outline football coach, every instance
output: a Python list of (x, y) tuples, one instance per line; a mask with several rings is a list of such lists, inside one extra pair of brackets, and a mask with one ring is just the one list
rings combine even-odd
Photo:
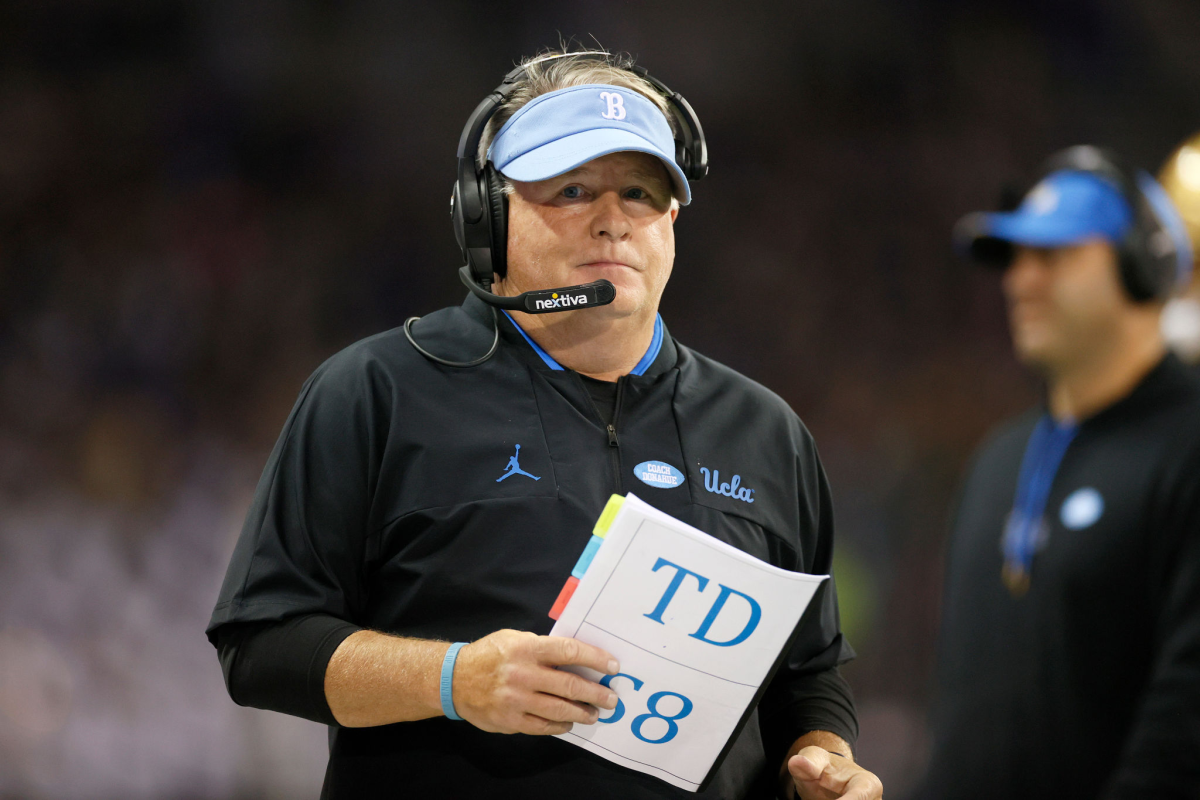
[(958, 227), (960, 244), (981, 261), (1001, 267), (1015, 355), (1045, 380), (1045, 403), (996, 430), (975, 458), (955, 516), (947, 566), (934, 721), (935, 738), (927, 789), (915, 795), (928, 800), (1012, 798), (1200, 798), (1200, 383), (1165, 347), (1159, 322), (1165, 300), (1188, 283), (1192, 253), (1182, 222), (1162, 188), (1146, 173), (1132, 172), (1106, 151), (1082, 145), (1051, 157), (1040, 180), (1014, 212), (969, 215)]
[[(614, 691), (556, 667), (574, 664), (614, 675), (621, 667), (609, 653), (574, 639), (549, 637), (549, 611), (611, 493), (634, 492), (662, 510), (777, 567), (819, 575), (831, 571), (833, 520), (829, 489), (810, 434), (784, 402), (765, 388), (673, 341), (657, 311), (674, 262), (673, 222), (708, 163), (702, 129), (687, 102), (624, 58), (592, 52), (547, 54), (523, 63), (473, 112), (460, 140), (452, 219), (467, 262), (460, 275), (470, 290), (465, 302), (356, 343), (326, 361), (306, 382), (264, 470), (208, 628), (234, 701), (329, 724), (330, 752), (323, 798), (468, 797), (660, 798), (694, 796), (551, 737), (616, 707)], [(837, 667), (854, 656), (840, 631), (835, 590), (828, 580), (759, 704), (704, 793), (705, 797), (879, 798), (879, 779), (853, 762), (857, 723), (851, 694)]]

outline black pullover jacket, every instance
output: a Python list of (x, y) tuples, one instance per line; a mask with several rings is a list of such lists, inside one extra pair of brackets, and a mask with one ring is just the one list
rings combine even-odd
[[(501, 313), (499, 351), (480, 367), (441, 367), (417, 353), (399, 328), (361, 341), (332, 357), (307, 381), (264, 470), (207, 632), (219, 648), (230, 692), (236, 702), (291, 713), (330, 724), (331, 752), (323, 798), (420, 797), (696, 797), (553, 738), (488, 733), (444, 717), (370, 728), (338, 728), (324, 699), (323, 678), (330, 656), (344, 638), (362, 627), (412, 637), (470, 642), (504, 627), (547, 634), (553, 624), (547, 615), (611, 493), (629, 493), (779, 568), (815, 574), (830, 573), (834, 523), (829, 490), (810, 433), (780, 398), (754, 382), (675, 343), (662, 327), (639, 369), (618, 381), (611, 416), (598, 406), (581, 376), (558, 365)], [(840, 631), (835, 590), (828, 580), (806, 615), (794, 645), (704, 796), (733, 798), (772, 795), (785, 749), (811, 729), (832, 731), (853, 744), (858, 729), (850, 693), (836, 668), (854, 655)], [(434, 313), (413, 326), (414, 336), (424, 348), (446, 359), (468, 361), (486, 351), (493, 338), (491, 309), (470, 296), (463, 306)], [(635, 476), (635, 465), (664, 461), (686, 478), (674, 489), (647, 484)], [(522, 473), (503, 477), (514, 454)], [(741, 491), (721, 492), (722, 484), (736, 484)]]

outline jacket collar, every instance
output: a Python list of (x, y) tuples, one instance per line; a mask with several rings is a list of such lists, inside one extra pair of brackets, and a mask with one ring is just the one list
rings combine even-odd
[[(501, 339), (508, 348), (522, 354), (526, 360), (543, 370), (554, 372), (570, 372), (532, 340), (506, 312), (501, 311), (497, 315), (499, 322)], [(644, 378), (654, 378), (674, 367), (678, 359), (678, 349), (659, 315), (656, 319), (654, 336), (649, 348), (630, 374)], [(491, 310), (487, 304), (469, 293), (462, 306), (464, 312), (470, 317), (490, 326)]]
[(1113, 425), (1119, 425), (1128, 420), (1142, 415), (1165, 402), (1169, 403), (1174, 397), (1196, 392), (1196, 382), (1182, 362), (1173, 353), (1169, 353), (1140, 381), (1130, 393), (1107, 407), (1082, 421), (1081, 426), (1082, 430), (1104, 428)]

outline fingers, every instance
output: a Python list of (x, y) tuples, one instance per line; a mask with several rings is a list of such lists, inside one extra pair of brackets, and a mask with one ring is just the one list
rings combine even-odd
[(558, 637), (539, 637), (538, 643), (540, 660), (546, 664), (554, 666), (576, 665), (588, 668), (604, 674), (614, 674), (619, 672), (619, 663), (612, 655), (601, 649), (572, 638)]
[(616, 707), (618, 696), (613, 690), (569, 672), (556, 670), (544, 670), (539, 673), (539, 684), (537, 690), (569, 700), (575, 701), (599, 708), (611, 709)]
[(882, 783), (876, 775), (865, 770), (860, 770), (845, 784), (842, 800), (881, 800), (883, 792)]
[(837, 798), (841, 800), (881, 800), (883, 791), (882, 784), (876, 776), (848, 759), (833, 756), (827, 751), (815, 745), (802, 749), (787, 762), (788, 769), (801, 798)]
[(595, 723), (599, 715), (599, 711), (594, 706), (568, 700), (549, 694), (534, 693), (524, 701), (523, 706), (528, 713), (541, 717), (552, 722), (564, 722), (588, 725)]
[(517, 732), (533, 735), (559, 735), (572, 730), (572, 723), (551, 721), (533, 714), (525, 714), (522, 720)]

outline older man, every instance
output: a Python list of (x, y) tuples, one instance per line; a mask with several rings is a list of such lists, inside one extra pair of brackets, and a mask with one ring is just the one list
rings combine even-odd
[[(775, 565), (809, 573), (829, 572), (833, 530), (828, 488), (809, 433), (778, 396), (674, 342), (657, 312), (674, 260), (673, 222), (690, 197), (687, 176), (703, 174), (703, 138), (689, 106), (615, 57), (594, 54), (553, 54), (525, 63), (471, 116), (461, 146), (454, 215), (472, 293), (464, 304), (357, 343), (323, 364), (305, 385), (263, 475), (209, 628), (236, 702), (296, 714), (332, 726), (324, 797), (673, 797), (687, 794), (550, 737), (616, 706), (613, 690), (554, 667), (574, 664), (612, 675), (620, 668), (610, 654), (576, 640), (548, 637), (548, 612), (610, 494), (635, 490), (657, 507)], [(854, 703), (836, 668), (853, 655), (840, 632), (833, 588), (814, 599), (816, 608), (704, 796), (740, 798), (761, 790), (812, 797), (879, 797), (879, 781), (853, 763)], [(755, 493), (731, 496), (706, 490), (700, 467), (736, 472)], [(650, 460), (669, 465), (685, 477), (671, 487), (633, 469)]]
[(923, 798), (1197, 798), (1200, 785), (1200, 384), (1164, 346), (1159, 323), (1164, 301), (1187, 282), (1191, 256), (1181, 221), (1160, 187), (1146, 173), (1130, 174), (1097, 148), (1079, 147), (1053, 158), (1043, 178), (1014, 212), (969, 216), (959, 231), (974, 256), (1001, 266), (1016, 357), (1045, 379), (1045, 404), (995, 431), (975, 460), (957, 511), (947, 565), (933, 759)]

